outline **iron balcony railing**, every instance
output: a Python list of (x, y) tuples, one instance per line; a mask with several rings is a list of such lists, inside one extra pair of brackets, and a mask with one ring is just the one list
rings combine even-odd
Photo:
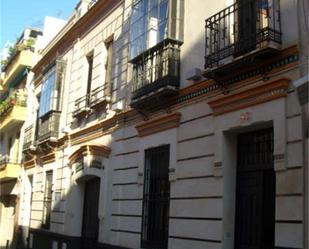
[(92, 90), (90, 96), (90, 103), (91, 107), (94, 107), (99, 105), (107, 101), (109, 101), (109, 97), (104, 93), (106, 93), (106, 89), (105, 85), (102, 85)]
[(89, 110), (90, 100), (90, 96), (91, 95), (87, 94), (86, 95), (77, 99), (76, 99), (75, 103), (75, 107), (73, 113), (73, 117), (76, 117), (82, 114), (83, 113), (87, 112)]
[(29, 149), (33, 142), (33, 134), (34, 136), (33, 129), (33, 125), (31, 125), (25, 129), (24, 137), (23, 150), (23, 151)]
[(179, 88), (179, 81), (180, 59), (180, 45), (179, 41), (167, 39), (146, 51), (132, 60), (130, 61), (133, 65), (133, 79), (132, 100), (139, 98), (158, 90), (164, 87), (170, 86), (174, 88)]
[(38, 126), (38, 141), (39, 143), (52, 138), (58, 138), (59, 132), (60, 114), (62, 113), (59, 111), (53, 111), (46, 115), (45, 116), (40, 118)]
[(237, 0), (234, 4), (226, 8), (207, 19), (206, 20), (206, 38), (205, 61), (205, 69), (214, 67), (218, 65), (220, 61), (230, 56), (237, 57), (259, 48), (266, 42), (272, 42), (276, 44), (281, 44), (281, 32), (280, 15), (279, 0)]

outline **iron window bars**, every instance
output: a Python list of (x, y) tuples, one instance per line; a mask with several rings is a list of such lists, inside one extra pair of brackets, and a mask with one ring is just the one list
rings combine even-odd
[(170, 192), (169, 173), (169, 157), (170, 151), (169, 144), (152, 149), (145, 150), (145, 177), (143, 199), (142, 231), (141, 246), (145, 248), (167, 249), (168, 241), (169, 207)]

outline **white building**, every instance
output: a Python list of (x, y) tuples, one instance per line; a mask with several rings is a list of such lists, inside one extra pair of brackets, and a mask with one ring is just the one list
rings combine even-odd
[(308, 194), (305, 189), (303, 147), (301, 109), (292, 82), (300, 77), (300, 58), (306, 51), (299, 44), (304, 39), (298, 6), (296, 1), (256, 0), (241, 1), (169, 0), (102, 0), (91, 3), (82, 0), (77, 6), (73, 16), (41, 54), (41, 58), (32, 70), (34, 74), (32, 100), (37, 99), (40, 105), (30, 107), (23, 149), (24, 156), (23, 199), (21, 227), (30, 227), (27, 246), (34, 249), (51, 248), (85, 249), (90, 248), (215, 249), (250, 248), (305, 249), (306, 230), (304, 224), (307, 209), (303, 207)]

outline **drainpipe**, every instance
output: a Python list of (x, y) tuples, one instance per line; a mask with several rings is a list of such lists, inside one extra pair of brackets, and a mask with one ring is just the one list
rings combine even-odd
[(308, 70), (308, 52), (309, 34), (308, 11), (309, 5), (307, 0), (297, 0), (298, 31), (298, 44), (299, 48), (300, 60), (299, 70), (300, 78), (292, 83), (296, 89), (299, 101), (301, 106), (302, 124), (302, 135), (303, 157), (303, 248), (309, 248), (308, 228), (309, 224), (309, 216), (308, 212), (309, 206), (309, 185), (308, 183), (309, 179), (308, 158), (309, 126), (309, 115), (308, 110), (309, 106), (308, 101), (308, 83), (309, 79)]

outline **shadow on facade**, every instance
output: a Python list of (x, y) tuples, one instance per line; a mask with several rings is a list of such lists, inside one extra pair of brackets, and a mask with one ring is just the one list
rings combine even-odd
[[(71, 187), (67, 192), (66, 196), (61, 196), (62, 200), (54, 201), (50, 210), (48, 210), (44, 219), (49, 222), (49, 227), (41, 221), (40, 227), (35, 228), (28, 226), (19, 226), (16, 232), (16, 249), (82, 249), (83, 219), (84, 215), (83, 210), (85, 206), (84, 201), (85, 198), (84, 193), (86, 183), (97, 177), (89, 174), (88, 179), (72, 187), (73, 180), (71, 175)], [(187, 70), (186, 75), (189, 72), (188, 65), (193, 69), (194, 67), (203, 68), (204, 48), (204, 32), (194, 41), (183, 41), (190, 42), (190, 48), (187, 53), (181, 53), (181, 61), (184, 61), (185, 69), (181, 66), (180, 69), (180, 75), (183, 76), (182, 70)], [(111, 89), (115, 89), (113, 99), (125, 99), (125, 103), (129, 106), (131, 95), (131, 88), (132, 80), (127, 78), (127, 84), (120, 80), (121, 74), (118, 78), (114, 78)], [(89, 123), (97, 119), (101, 115), (102, 120), (106, 115), (105, 106), (103, 110), (99, 110), (97, 113), (86, 118), (86, 122), (73, 122), (71, 128), (84, 127)], [(80, 227), (80, 236), (72, 236), (64, 235), (70, 233), (67, 222), (76, 229), (76, 225)], [(114, 55), (114, 59), (121, 56), (127, 52), (130, 46), (119, 46)], [(124, 247), (116, 246), (97, 245), (97, 247), (83, 247), (83, 249), (93, 249), (98, 248), (107, 249), (111, 248), (116, 249), (124, 249)], [(198, 63), (192, 59), (191, 51), (197, 51), (200, 55), (201, 59)], [(117, 64), (113, 62), (113, 71), (121, 71), (122, 63)], [(65, 225), (60, 222), (56, 222), (55, 216), (61, 215), (64, 216)], [(104, 169), (103, 174), (105, 175), (104, 180), (111, 181), (112, 175), (106, 176), (108, 170)], [(127, 94), (123, 96), (123, 92), (115, 90), (125, 87), (127, 88)], [(126, 38), (126, 34), (120, 34), (119, 39), (120, 44)], [(102, 176), (100, 188), (101, 192), (106, 193), (103, 189), (106, 184), (102, 184)], [(188, 85), (183, 78), (179, 86)], [(123, 143), (123, 152), (130, 150)], [(114, 144), (114, 133), (111, 137), (112, 144)], [(76, 200), (78, 198), (79, 207), (75, 206)], [(6, 248), (13, 249), (13, 243)], [(124, 27), (130, 23), (123, 23)], [(130, 70), (131, 66), (128, 66), (126, 70)], [(204, 27), (203, 21), (200, 25)], [(105, 199), (112, 197), (108, 195)], [(97, 234), (100, 230), (98, 226)], [(114, 167), (112, 164), (108, 167)], [(131, 167), (136, 165), (127, 165)], [(98, 233), (96, 239), (98, 242)], [(144, 151), (139, 152), (144, 154)], [(112, 152), (109, 161), (113, 154)], [(115, 242), (116, 245), (119, 241)]]

